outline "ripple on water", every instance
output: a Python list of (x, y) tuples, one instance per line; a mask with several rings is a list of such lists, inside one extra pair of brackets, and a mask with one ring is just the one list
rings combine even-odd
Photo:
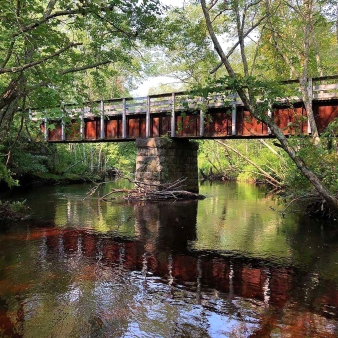
[(0, 336), (5, 325), (9, 337), (20, 331), (26, 337), (94, 337), (98, 336), (129, 337), (135, 336), (158, 337), (192, 336), (196, 337), (243, 336), (333, 336), (338, 317), (337, 235), (325, 229), (317, 229), (316, 224), (289, 216), (283, 219), (268, 207), (276, 203), (254, 187), (248, 185), (215, 184), (201, 189), (211, 197), (200, 202), (136, 204), (100, 203), (94, 197), (82, 202), (88, 187), (50, 187), (29, 203), (39, 210), (39, 222), (23, 222), (0, 232)]

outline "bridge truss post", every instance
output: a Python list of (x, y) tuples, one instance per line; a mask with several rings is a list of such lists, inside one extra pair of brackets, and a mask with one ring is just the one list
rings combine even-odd
[(64, 115), (62, 115), (61, 124), (61, 140), (64, 141), (66, 140), (65, 126)]
[(172, 93), (172, 100), (171, 105), (172, 103), (171, 116), (171, 137), (174, 138), (175, 136), (175, 93)]
[(237, 93), (233, 94), (233, 100), (231, 104), (232, 110), (232, 129), (231, 133), (232, 135), (236, 135), (237, 131), (236, 124), (237, 117), (236, 98), (236, 94)]
[[(312, 109), (313, 92), (313, 83), (312, 78), (309, 78), (308, 81), (308, 86), (307, 90), (308, 92), (309, 102)], [(310, 134), (312, 133), (311, 128), (310, 120), (308, 118), (308, 124), (307, 122), (308, 128), (308, 134)]]
[(150, 136), (150, 96), (147, 96), (147, 102), (146, 119), (146, 137), (149, 138)]
[(105, 124), (104, 126), (105, 120), (104, 116), (105, 114), (105, 109), (104, 102), (105, 101), (101, 100), (100, 105), (100, 138), (101, 140), (105, 139)]
[[(268, 117), (271, 118), (272, 117), (272, 113), (270, 109), (268, 109)], [(270, 127), (268, 127), (268, 134), (271, 135), (272, 133)]]
[(46, 115), (46, 111), (43, 113), (45, 113), (44, 122), (44, 137), (45, 141), (48, 141), (48, 132), (47, 125), (48, 121)]
[[(200, 137), (203, 137), (204, 135), (204, 126), (205, 128), (204, 121), (204, 113), (203, 109), (204, 108), (200, 109)], [(202, 97), (201, 99), (201, 103), (203, 106), (204, 101)]]
[(80, 119), (80, 139), (83, 140), (84, 138), (84, 107), (81, 108)]
[(126, 110), (127, 110), (126, 105), (126, 100), (127, 99), (123, 98), (122, 105), (123, 106), (122, 109), (122, 138), (125, 139), (126, 139), (127, 135), (127, 127)]

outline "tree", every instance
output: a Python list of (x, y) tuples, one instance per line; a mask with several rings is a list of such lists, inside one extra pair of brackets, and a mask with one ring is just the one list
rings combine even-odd
[[(77, 0), (73, 1), (63, 0), (6, 0), (1, 3), (0, 14), (0, 143), (6, 147), (1, 147), (1, 172), (5, 172), (13, 146), (19, 143), (21, 132), (28, 130), (29, 121), (28, 108), (36, 108), (42, 112), (49, 107), (61, 107), (63, 102), (80, 104), (84, 101), (101, 98), (106, 94), (115, 95), (121, 92), (127, 93), (126, 86), (122, 83), (127, 82), (131, 74), (137, 74), (142, 67), (138, 57), (141, 44), (151, 44), (153, 39), (148, 29), (156, 26), (163, 8), (157, 0), (144, 1), (132, 0)], [(50, 118), (60, 118), (65, 112), (60, 108), (49, 111)], [(0, 174), (0, 178), (8, 181), (8, 173)]]
[(192, 3), (188, 3), (182, 8), (171, 8), (166, 13), (166, 18), (163, 23), (154, 33), (156, 36), (157, 47), (152, 54), (153, 73), (172, 77), (178, 80), (181, 85), (181, 90), (186, 90), (198, 86), (202, 87), (206, 85), (209, 77), (209, 70), (215, 62), (217, 62), (215, 53), (210, 48), (210, 43), (207, 30), (201, 9)]
[[(243, 1), (237, 0), (222, 2), (215, 0), (210, 1), (208, 5), (205, 0), (201, 0), (201, 4), (208, 30), (215, 49), (227, 71), (228, 75), (228, 84), (231, 84), (234, 90), (236, 90), (244, 105), (255, 118), (267, 124), (278, 140), (283, 148), (302, 173), (311, 183), (332, 209), (338, 211), (338, 201), (323, 184), (319, 178), (308, 167), (289, 142), (272, 118), (268, 116), (267, 110), (272, 108), (272, 100), (267, 97), (261, 102), (257, 102), (257, 86), (263, 86), (262, 82), (254, 81), (249, 75), (249, 68), (246, 59), (246, 52), (243, 32), (249, 30), (242, 27), (255, 27), (255, 22), (260, 24), (271, 18), (271, 14), (267, 6), (265, 10), (261, 7), (267, 2), (262, 0), (254, 1)], [(219, 16), (227, 11), (237, 17), (236, 21), (237, 31), (237, 41), (235, 45), (240, 46), (240, 51), (243, 65), (244, 77), (236, 74), (229, 59), (229, 55), (225, 54), (217, 36), (215, 33), (214, 24), (216, 16)], [(252, 16), (257, 19), (256, 13), (260, 15), (258, 20), (247, 22), (246, 18)], [(269, 90), (268, 87), (263, 90)]]
[(291, 78), (298, 78), (302, 97), (306, 110), (312, 136), (316, 145), (320, 143), (320, 136), (316, 124), (312, 107), (312, 98), (308, 90), (312, 85), (311, 78), (317, 76), (323, 76), (323, 68), (320, 49), (320, 41), (326, 38), (319, 33), (329, 31), (328, 23), (324, 18), (322, 14), (322, 6), (320, 1), (306, 0), (300, 2), (291, 0), (285, 1), (276, 1), (266, 0), (265, 2), (267, 17), (267, 29), (264, 33), (269, 37), (267, 41), (276, 52), (277, 56), (283, 60), (289, 71)]
[(31, 1), (18, 0), (3, 2), (0, 11), (1, 18), (0, 73), (0, 120), (1, 140), (8, 133), (11, 122), (19, 107), (24, 110), (29, 107), (45, 107), (58, 105), (62, 102), (79, 101), (88, 98), (83, 96), (86, 88), (84, 73), (89, 70), (97, 70), (111, 64), (120, 64), (119, 71), (123, 68), (130, 69), (135, 65), (135, 54), (140, 41), (150, 42), (147, 30), (151, 25), (155, 25), (161, 10), (158, 0), (140, 2), (136, 0), (127, 1), (109, 0), (95, 1), (35, 0)]

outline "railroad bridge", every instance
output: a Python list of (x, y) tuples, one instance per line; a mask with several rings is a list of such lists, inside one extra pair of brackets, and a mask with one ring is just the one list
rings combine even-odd
[[(136, 175), (137, 179), (153, 183), (176, 179), (184, 176), (188, 177), (187, 186), (190, 191), (198, 191), (197, 170), (197, 143), (190, 142), (191, 139), (236, 138), (265, 138), (274, 137), (266, 124), (260, 122), (247, 111), (238, 97), (220, 92), (211, 94), (207, 99), (193, 95), (187, 92), (177, 92), (153, 95), (145, 97), (112, 99), (92, 102), (86, 106), (64, 105), (62, 109), (64, 118), (50, 121), (45, 117), (41, 125), (45, 140), (49, 142), (102, 142), (135, 141), (138, 148)], [(324, 131), (328, 124), (338, 117), (338, 75), (309, 79), (308, 93), (312, 100), (312, 105), (317, 126), (320, 133)], [(289, 100), (280, 100), (280, 104), (271, 111), (267, 112), (287, 136), (298, 134), (312, 134), (303, 103), (299, 97), (292, 97), (292, 107)], [(297, 86), (298, 80), (285, 81), (285, 85)], [(48, 128), (50, 122), (54, 125), (54, 129)], [(323, 80), (332, 84), (322, 84)]]

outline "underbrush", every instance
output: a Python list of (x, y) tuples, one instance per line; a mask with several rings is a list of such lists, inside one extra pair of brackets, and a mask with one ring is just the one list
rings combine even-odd
[(6, 201), (0, 201), (0, 221), (17, 220), (18, 220), (29, 217), (30, 208), (26, 205), (26, 201), (21, 201), (23, 202), (17, 201), (12, 202)]

